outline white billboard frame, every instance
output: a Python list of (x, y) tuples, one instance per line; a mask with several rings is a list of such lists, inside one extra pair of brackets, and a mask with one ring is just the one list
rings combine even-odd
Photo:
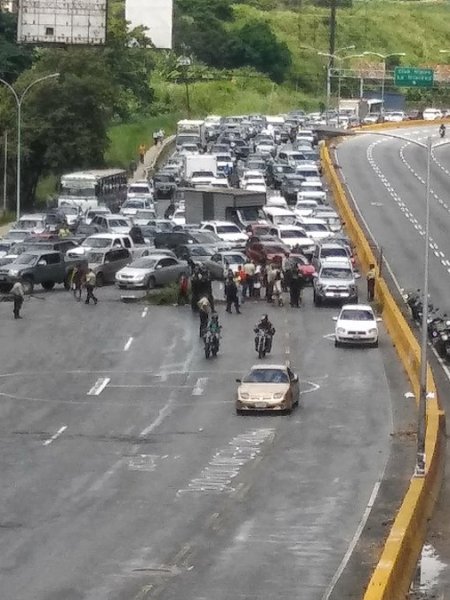
[(125, 0), (125, 17), (131, 29), (142, 27), (146, 28), (145, 36), (150, 39), (155, 48), (162, 49), (172, 49), (173, 6), (173, 0)]
[(17, 39), (18, 43), (41, 45), (66, 45), (89, 46), (105, 45), (106, 41), (107, 5), (107, 0), (18, 0), (18, 16)]

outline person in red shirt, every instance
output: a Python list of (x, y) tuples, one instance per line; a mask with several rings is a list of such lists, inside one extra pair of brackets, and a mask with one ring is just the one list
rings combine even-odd
[(187, 275), (184, 274), (180, 277), (179, 286), (177, 304), (183, 306), (187, 303), (189, 303), (189, 279)]

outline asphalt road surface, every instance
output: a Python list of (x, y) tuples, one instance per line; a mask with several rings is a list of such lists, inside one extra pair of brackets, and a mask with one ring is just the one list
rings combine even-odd
[[(406, 140), (395, 140), (373, 135), (365, 135), (347, 140), (338, 147), (337, 156), (341, 171), (356, 203), (374, 238), (380, 245), (400, 288), (415, 290), (423, 287), (423, 278), (425, 243), (425, 202), (426, 150)], [(444, 145), (434, 149), (430, 172), (431, 176), (429, 290), (431, 302), (443, 312), (450, 314), (450, 200), (448, 191), (450, 187), (450, 145)], [(447, 504), (450, 493), (450, 482), (447, 476), (442, 490), (438, 507), (433, 519), (422, 562), (422, 576), (416, 597), (450, 599), (450, 512)], [(433, 146), (449, 140), (440, 140), (437, 124), (428, 127), (397, 129), (391, 132), (422, 143), (431, 135)], [(448, 412), (448, 399), (445, 394), (441, 397)]]
[(303, 309), (273, 308), (269, 312), (277, 330), (271, 362), (289, 361), (301, 380), (303, 406), (290, 416), (236, 416), (233, 404), (236, 381), (257, 359), (253, 346), (252, 327), (266, 307), (265, 303), (245, 303), (242, 316), (219, 312), (224, 329), (220, 356), (206, 362), (198, 336), (198, 322), (188, 307), (154, 307), (120, 302), (118, 291), (111, 287), (98, 290), (99, 305), (84, 306), (61, 289), (39, 292), (24, 305), (22, 321), (13, 321), (11, 303), (0, 303), (2, 342), (0, 349), (0, 574), (2, 598), (22, 600), (144, 600), (148, 598), (199, 600), (298, 598), (304, 600), (328, 598), (339, 568), (345, 565), (389, 457), (392, 428), (391, 402), (404, 402), (405, 383), (399, 369), (393, 385), (385, 375), (392, 367), (392, 349), (383, 331), (379, 349), (334, 349), (333, 338), (335, 308), (313, 308), (310, 288)]

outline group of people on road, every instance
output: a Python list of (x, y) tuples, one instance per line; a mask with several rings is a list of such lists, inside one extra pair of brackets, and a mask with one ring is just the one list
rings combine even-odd
[(94, 293), (94, 290), (96, 286), (96, 276), (94, 271), (90, 268), (85, 269), (84, 265), (80, 263), (75, 266), (72, 272), (70, 280), (70, 286), (74, 296), (77, 301), (81, 301), (83, 287), (86, 291), (86, 295), (85, 304), (90, 304), (91, 299), (96, 306), (98, 300)]

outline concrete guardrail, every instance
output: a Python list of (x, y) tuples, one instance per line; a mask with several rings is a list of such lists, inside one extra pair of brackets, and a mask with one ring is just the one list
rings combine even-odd
[(153, 158), (151, 164), (145, 165), (145, 169), (147, 177), (151, 177), (158, 169), (163, 162), (167, 159), (169, 155), (173, 153), (175, 149), (176, 140), (176, 136), (173, 135), (166, 138), (163, 142), (158, 151)]
[[(407, 491), (386, 541), (380, 557), (369, 582), (363, 600), (399, 600), (407, 595), (425, 539), (427, 522), (431, 516), (443, 476), (445, 433), (445, 414), (440, 405), (431, 368), (428, 366), (427, 390), (434, 393), (434, 397), (427, 400), (426, 415), (426, 469), (424, 477), (412, 477)], [(412, 389), (417, 400), (419, 395), (420, 347), (409, 325), (395, 301), (384, 279), (378, 275), (376, 286), (376, 299), (381, 307), (383, 320), (411, 383)], [(378, 264), (368, 241), (354, 214), (332, 160), (327, 142), (321, 148), (321, 156), (324, 172), (348, 234), (355, 246), (362, 271), (367, 271), (369, 264)], [(393, 129), (397, 125), (390, 123), (383, 123), (366, 129)], [(428, 125), (430, 121), (411, 121), (411, 126)], [(439, 124), (441, 120), (430, 122)]]

